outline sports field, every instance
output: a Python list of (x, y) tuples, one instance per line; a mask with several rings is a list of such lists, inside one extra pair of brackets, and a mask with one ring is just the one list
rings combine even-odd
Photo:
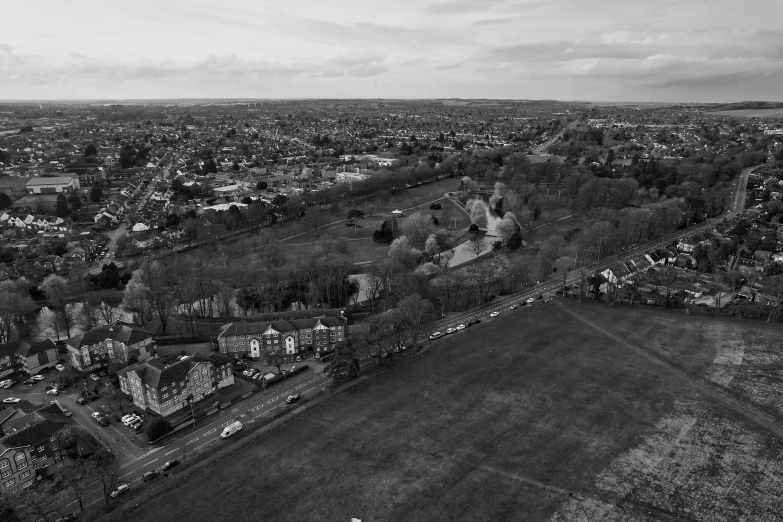
[[(469, 521), (574, 520), (646, 521), (657, 520), (777, 520), (782, 508), (779, 491), (783, 482), (783, 428), (775, 401), (783, 389), (768, 373), (783, 365), (777, 348), (783, 328), (758, 321), (718, 319), (661, 310), (554, 301), (521, 308), (435, 343), (424, 356), (380, 373), (378, 377), (329, 400), (261, 440), (252, 450), (231, 456), (183, 486), (139, 507), (122, 519), (130, 521), (188, 520), (192, 522), (252, 520), (277, 521), (418, 521), (463, 520)], [(753, 394), (756, 383), (777, 394)]]

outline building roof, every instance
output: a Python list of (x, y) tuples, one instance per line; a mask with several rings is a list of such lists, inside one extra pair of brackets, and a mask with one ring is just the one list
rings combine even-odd
[(130, 373), (134, 373), (139, 377), (143, 384), (155, 389), (159, 389), (172, 383), (185, 379), (193, 366), (199, 363), (214, 363), (214, 361), (210, 358), (199, 355), (193, 355), (183, 351), (179, 353), (170, 355), (162, 358), (143, 361), (123, 369), (117, 373), (123, 377)]
[(62, 184), (66, 184), (72, 182), (75, 176), (57, 176), (53, 177), (31, 178), (26, 184), (26, 186), (53, 185)]
[(86, 346), (90, 346), (101, 342), (108, 339), (115, 340), (126, 345), (132, 345), (155, 335), (138, 325), (118, 321), (109, 326), (96, 327), (84, 333), (66, 340), (66, 343), (70, 346), (77, 349)]
[(217, 338), (233, 336), (260, 335), (270, 327), (270, 326), (281, 333), (296, 331), (307, 328), (313, 328), (319, 323), (327, 327), (343, 326), (345, 323), (340, 318), (334, 317), (319, 317), (315, 318), (310, 318), (256, 322), (238, 323), (230, 323), (222, 328)]
[(27, 338), (20, 338), (4, 345), (0, 346), (0, 355), (9, 354), (10, 356), (10, 352), (16, 353), (24, 357), (33, 356), (51, 349), (56, 350), (56, 344), (50, 339), (46, 339), (41, 341), (37, 341)]

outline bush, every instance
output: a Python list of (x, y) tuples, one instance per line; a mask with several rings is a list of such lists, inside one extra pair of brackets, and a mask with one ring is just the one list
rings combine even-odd
[(437, 203), (432, 203), (429, 208), (433, 210), (439, 210), (442, 208), (441, 204)]
[(171, 431), (172, 427), (168, 420), (161, 418), (158, 418), (151, 420), (146, 429), (146, 434), (149, 441), (153, 441), (158, 439), (169, 433)]

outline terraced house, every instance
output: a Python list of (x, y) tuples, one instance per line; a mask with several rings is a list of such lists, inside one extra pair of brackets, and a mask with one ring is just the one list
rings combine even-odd
[(51, 339), (37, 341), (30, 339), (22, 338), (0, 346), (0, 378), (17, 370), (33, 375), (58, 363), (57, 347)]
[(197, 402), (210, 395), (216, 390), (234, 383), (231, 361), (218, 353), (209, 356), (193, 355), (183, 352), (160, 358), (143, 361), (118, 371), (121, 390), (132, 397), (134, 404), (140, 408), (147, 409), (164, 416), (169, 415), (188, 405), (188, 398), (192, 397), (193, 402)]
[(222, 327), (218, 337), (219, 351), (232, 358), (260, 358), (266, 353), (282, 352), (292, 358), (298, 355), (305, 355), (309, 352), (324, 354), (332, 351), (340, 343), (344, 342), (347, 333), (344, 319), (336, 317), (322, 317), (318, 318), (283, 320), (263, 322), (239, 323), (230, 323)]
[(117, 321), (108, 326), (98, 327), (66, 340), (67, 347), (71, 363), (74, 368), (81, 371), (89, 371), (103, 367), (108, 367), (110, 361), (116, 361), (123, 365), (133, 362), (142, 361), (152, 357), (154, 348), (154, 339), (152, 333), (135, 324)]

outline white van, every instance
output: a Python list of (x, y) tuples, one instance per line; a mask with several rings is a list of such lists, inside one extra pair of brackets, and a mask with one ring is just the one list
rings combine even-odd
[(230, 424), (226, 426), (220, 436), (224, 439), (231, 436), (242, 429), (242, 423), (238, 421), (235, 421)]

